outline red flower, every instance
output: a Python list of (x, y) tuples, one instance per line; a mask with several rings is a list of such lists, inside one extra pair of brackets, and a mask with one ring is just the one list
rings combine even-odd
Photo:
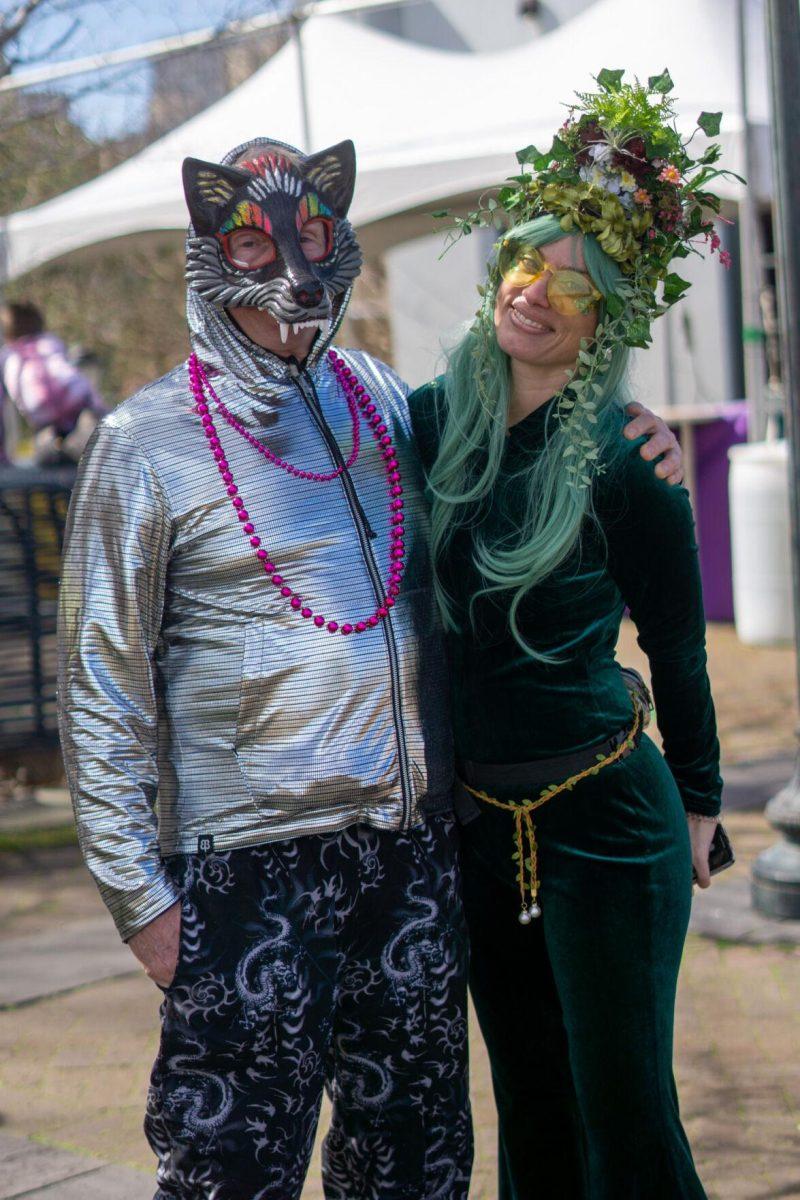
[(637, 156), (627, 148), (615, 150), (612, 158), (613, 166), (619, 170), (627, 170), (640, 183), (651, 170), (651, 164), (644, 158)]

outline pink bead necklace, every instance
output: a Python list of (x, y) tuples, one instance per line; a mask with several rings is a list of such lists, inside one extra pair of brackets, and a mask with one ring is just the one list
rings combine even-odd
[[(325, 473), (303, 470), (282, 459), (256, 438), (230, 411), (214, 392), (203, 367), (194, 354), (189, 361), (190, 378), (198, 377), (205, 388), (216, 404), (219, 415), (265, 458), (294, 477), (321, 483), (333, 481), (354, 465), (357, 460), (360, 449), (360, 429), (359, 408), (355, 397), (351, 390), (345, 387), (345, 395), (351, 415), (353, 449), (346, 463), (330, 472)], [(193, 376), (193, 360), (196, 365)]]
[[(328, 359), (344, 392), (353, 421), (353, 449), (347, 463), (332, 472), (324, 473), (301, 470), (277, 456), (254, 437), (230, 411), (215, 393), (202, 364), (194, 353), (188, 360), (190, 386), (208, 445), (241, 525), (268, 579), (287, 601), (291, 609), (317, 629), (345, 635), (360, 633), (377, 626), (386, 618), (399, 592), (404, 569), (405, 546), (404, 541), (403, 490), (396, 452), (385, 421), (356, 375), (335, 351), (328, 350)], [(330, 620), (304, 603), (302, 596), (289, 584), (265, 549), (236, 484), (209, 408), (208, 399), (213, 401), (220, 416), (270, 462), (295, 477), (316, 482), (328, 482), (338, 477), (356, 461), (360, 448), (359, 418), (368, 422), (383, 459), (388, 485), (391, 533), (390, 565), (382, 602), (369, 616), (348, 623)]]

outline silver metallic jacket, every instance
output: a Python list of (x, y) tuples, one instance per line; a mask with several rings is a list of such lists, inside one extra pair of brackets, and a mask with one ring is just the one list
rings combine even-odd
[[(62, 743), (83, 853), (123, 938), (128, 938), (178, 898), (161, 860), (165, 854), (236, 847), (340, 829), (358, 821), (393, 830), (421, 823), (426, 812), (450, 806), (452, 758), (443, 651), (431, 587), (426, 516), (402, 382), (385, 365), (362, 353), (348, 352), (346, 358), (391, 424), (403, 474), (407, 569), (396, 605), (381, 626), (350, 637), (319, 631), (292, 611), (266, 578), (237, 520), (195, 413), (185, 363), (131, 398), (101, 423), (83, 458), (71, 506), (61, 585), (59, 691)], [(379, 577), (385, 580), (389, 561), (389, 509), (384, 467), (372, 437), (364, 427), (360, 455), (349, 473), (325, 484), (295, 479), (271, 464), (220, 418), (216, 425), (237, 484), (270, 555), (315, 611), (342, 622), (374, 612)], [(352, 448), (351, 415), (320, 344), (300, 371), (245, 339), (226, 316), (190, 292), (189, 313), (193, 347), (206, 365), (218, 395), (239, 419), (281, 457), (303, 468), (326, 472)]]

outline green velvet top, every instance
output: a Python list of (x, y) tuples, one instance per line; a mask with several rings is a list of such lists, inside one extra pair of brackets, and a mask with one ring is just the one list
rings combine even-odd
[[(559, 660), (545, 665), (523, 652), (508, 628), (508, 596), (483, 597), (476, 603), (474, 628), (467, 617), (467, 606), (480, 581), (472, 559), (470, 526), (458, 530), (438, 571), (454, 602), (459, 631), (449, 636), (456, 755), (465, 760), (494, 764), (526, 762), (584, 749), (631, 725), (631, 702), (614, 658), (620, 623), (626, 605), (637, 627), (639, 644), (648, 657), (663, 751), (687, 810), (712, 815), (719, 812), (721, 785), (715, 715), (706, 667), (704, 610), (692, 512), (686, 489), (664, 483), (639, 453), (641, 443), (623, 439), (624, 414), (619, 414), (620, 442), (607, 454), (606, 470), (594, 483), (595, 521), (587, 521), (579, 551), (549, 578), (529, 592), (519, 609), (519, 629), (532, 646)], [(494, 543), (514, 531), (525, 500), (518, 473), (528, 459), (543, 449), (547, 422), (554, 417), (552, 400), (511, 428), (500, 475), (492, 496), (470, 518)], [(414, 431), (426, 471), (435, 461), (439, 437), (436, 381), (415, 391), (409, 400)]]

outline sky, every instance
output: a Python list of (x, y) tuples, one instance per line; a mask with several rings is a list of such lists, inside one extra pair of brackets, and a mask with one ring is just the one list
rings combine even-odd
[[(71, 59), (217, 25), (236, 18), (246, 18), (291, 7), (291, 0), (167, 0), (101, 0), (50, 0), (27, 29), (20, 48), (24, 55), (38, 59), (31, 66)], [(139, 130), (146, 121), (151, 71), (145, 63), (77, 77), (51, 85), (72, 96), (71, 115), (93, 138), (114, 137)], [(0, 0), (0, 13), (6, 13), (16, 7), (16, 0)], [(68, 33), (66, 40), (59, 46), (54, 45)]]

